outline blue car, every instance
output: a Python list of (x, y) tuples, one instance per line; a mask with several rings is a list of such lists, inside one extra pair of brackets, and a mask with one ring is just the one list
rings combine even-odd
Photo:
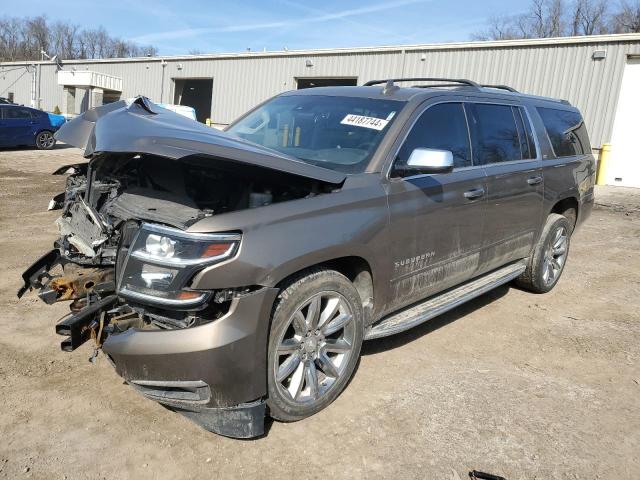
[(54, 148), (56, 142), (53, 135), (65, 122), (65, 116), (45, 112), (40, 110), (19, 105), (9, 104), (0, 104), (0, 147), (11, 147), (24, 145), (46, 150)]

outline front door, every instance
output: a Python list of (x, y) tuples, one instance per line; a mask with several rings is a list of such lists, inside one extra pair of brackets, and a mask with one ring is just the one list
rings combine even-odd
[(9, 145), (9, 136), (7, 125), (4, 119), (5, 111), (8, 108), (0, 105), (0, 146), (5, 146)]
[(452, 151), (454, 158), (454, 171), (442, 174), (424, 174), (407, 177), (398, 176), (399, 169), (393, 169), (388, 187), (388, 198), (390, 214), (390, 237), (389, 254), (392, 258), (391, 295), (388, 311), (407, 305), (471, 278), (480, 267), (481, 244), (486, 206), (486, 180), (484, 168), (472, 166), (469, 133), (463, 104), (459, 102), (433, 104), (427, 107), (414, 124), (398, 153), (394, 166), (405, 164), (414, 148), (430, 148)]
[(537, 154), (530, 122), (526, 112), (523, 107), (516, 105), (484, 103), (466, 103), (473, 144), (474, 164), (484, 166), (488, 182), (486, 224), (484, 236), (483, 271), (488, 271), (528, 256), (537, 238), (542, 220), (543, 200), (543, 178), (541, 160)]
[(4, 117), (2, 120), (3, 126), (2, 128), (6, 131), (7, 141), (6, 145), (12, 146), (33, 144), (35, 138), (32, 132), (35, 121), (32, 119), (30, 111), (25, 107), (13, 106), (4, 109)]

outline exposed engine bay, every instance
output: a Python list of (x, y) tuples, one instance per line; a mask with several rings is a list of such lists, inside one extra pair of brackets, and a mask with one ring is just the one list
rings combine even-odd
[(127, 221), (150, 221), (184, 229), (205, 217), (307, 197), (326, 192), (318, 182), (253, 166), (240, 165), (204, 157), (188, 157), (179, 161), (151, 155), (111, 154), (98, 155), (88, 167), (76, 167), (68, 178), (62, 216), (56, 222), (61, 232), (61, 246), (69, 259), (79, 264), (114, 265), (123, 227)]
[(209, 292), (189, 290), (190, 279), (200, 269), (216, 260), (232, 256), (239, 248), (241, 232), (224, 232), (191, 239), (184, 231), (191, 225), (206, 217), (314, 196), (332, 191), (335, 185), (266, 168), (203, 156), (190, 156), (177, 160), (155, 155), (130, 153), (102, 153), (94, 156), (90, 163), (64, 167), (57, 174), (68, 174), (66, 190), (51, 201), (49, 209), (62, 209), (62, 214), (56, 221), (60, 235), (54, 249), (33, 265), (23, 276), (25, 283), (18, 296), (31, 288), (38, 288), (40, 297), (47, 303), (70, 301), (71, 313), (57, 324), (56, 331), (68, 337), (62, 344), (63, 350), (71, 351), (90, 338), (94, 339), (98, 348), (109, 334), (125, 332), (128, 328), (154, 328), (167, 329), (186, 328), (209, 322), (225, 314), (233, 297), (253, 292), (258, 286)]

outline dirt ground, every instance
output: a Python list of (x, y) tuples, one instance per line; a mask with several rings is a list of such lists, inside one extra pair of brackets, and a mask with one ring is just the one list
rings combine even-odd
[(640, 455), (640, 190), (604, 188), (597, 191), (597, 207), (587, 224), (574, 236), (568, 264), (558, 287), (547, 295), (535, 295), (507, 287), (500, 288), (435, 320), (402, 335), (366, 343), (361, 363), (350, 386), (330, 408), (311, 418), (295, 424), (274, 423), (266, 437), (252, 441), (231, 440), (204, 431), (186, 419), (138, 395), (119, 378), (103, 356), (94, 366), (87, 361), (91, 351), (86, 345), (72, 353), (61, 352), (53, 324), (67, 311), (66, 305), (45, 306), (33, 293), (18, 301), (15, 295), (22, 271), (56, 239), (55, 212), (45, 211), (50, 197), (63, 189), (64, 178), (49, 175), (56, 167), (82, 159), (76, 149), (60, 148), (46, 154), (30, 150), (0, 151), (0, 410), (0, 478), (82, 479), (159, 478), (373, 478), (377, 477), (463, 479), (472, 468), (516, 479), (638, 479)]

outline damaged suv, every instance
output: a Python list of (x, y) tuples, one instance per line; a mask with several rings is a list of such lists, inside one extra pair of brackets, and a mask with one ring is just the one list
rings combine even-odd
[[(52, 250), (25, 271), (19, 297), (34, 287), (45, 302), (70, 301), (71, 312), (55, 326), (68, 352), (89, 341), (110, 360), (119, 374), (140, 393), (187, 416), (211, 431), (234, 437), (262, 436), (266, 414), (281, 421), (296, 421), (312, 415), (330, 404), (343, 390), (355, 370), (363, 341), (402, 332), (512, 279), (534, 293), (553, 289), (566, 263), (571, 233), (589, 214), (593, 204), (594, 162), (582, 117), (568, 102), (519, 94), (508, 87), (486, 87), (463, 79), (399, 79), (370, 82), (367, 86), (318, 88), (284, 93), (255, 108), (221, 133), (158, 107), (142, 97), (95, 108), (61, 127), (57, 139), (82, 148), (90, 162), (66, 167), (56, 173), (68, 173), (66, 191), (53, 199), (49, 208), (63, 209), (57, 224), (61, 233)], [(420, 84), (401, 88), (396, 84), (408, 80)]]

